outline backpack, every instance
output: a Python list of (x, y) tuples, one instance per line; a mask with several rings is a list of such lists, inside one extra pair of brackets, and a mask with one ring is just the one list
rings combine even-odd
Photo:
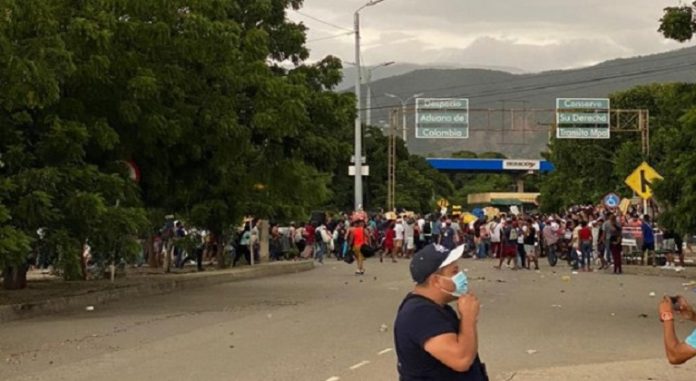
[(423, 227), (423, 231), (424, 235), (430, 235), (432, 231), (431, 228), (431, 224), (430, 222), (426, 222)]
[(317, 242), (318, 243), (323, 241), (322, 234), (322, 228), (318, 227), (315, 230), (314, 234), (315, 236), (315, 242)]

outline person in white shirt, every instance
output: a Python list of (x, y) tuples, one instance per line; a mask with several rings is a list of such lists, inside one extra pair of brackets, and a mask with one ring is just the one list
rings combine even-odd
[(502, 225), (500, 221), (500, 217), (496, 216), (493, 221), (489, 224), (488, 231), (490, 232), (491, 248), (492, 253), (494, 258), (500, 258), (502, 248), (501, 245), (501, 233)]
[(409, 218), (404, 221), (402, 225), (403, 227), (404, 242), (405, 248), (405, 254), (407, 259), (410, 259), (413, 254), (415, 250), (415, 237), (414, 230), (415, 228), (413, 220)]
[(418, 220), (417, 218), (416, 224), (418, 228), (418, 242), (416, 242), (416, 248), (419, 250), (423, 248), (424, 246), (428, 244), (428, 239), (431, 233), (431, 229), (429, 229), (427, 235), (425, 231), (425, 226), (426, 222), (424, 218), (419, 216)]
[(403, 224), (403, 220), (404, 219), (400, 218), (396, 220), (396, 224), (394, 228), (395, 232), (394, 249), (398, 257), (402, 257), (404, 252), (404, 247), (405, 229)]
[(418, 226), (421, 232), (422, 231), (423, 231), (425, 223), (425, 219), (421, 217), (417, 221)]

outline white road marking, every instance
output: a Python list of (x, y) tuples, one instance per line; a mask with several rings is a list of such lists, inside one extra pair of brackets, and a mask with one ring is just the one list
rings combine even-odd
[(335, 376), (333, 377), (332, 377), (326, 380), (327, 381), (336, 381), (340, 380), (340, 378)]
[(371, 362), (366, 360), (354, 365), (349, 368), (350, 370), (354, 370), (359, 368), (370, 363)]
[(383, 350), (379, 352), (378, 351), (378, 355), (382, 355), (390, 352), (393, 350), (392, 348), (388, 348)]

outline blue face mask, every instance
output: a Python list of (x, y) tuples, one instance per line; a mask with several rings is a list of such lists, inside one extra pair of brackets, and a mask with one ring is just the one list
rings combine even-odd
[(453, 296), (458, 298), (467, 293), (468, 291), (468, 278), (464, 272), (460, 271), (456, 275), (449, 279), (454, 283), (455, 287), (455, 291), (448, 291), (443, 289), (443, 291)]

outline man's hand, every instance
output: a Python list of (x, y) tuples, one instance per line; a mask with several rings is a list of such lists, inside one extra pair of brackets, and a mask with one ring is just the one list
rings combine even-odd
[(480, 303), (477, 297), (472, 293), (468, 293), (458, 298), (457, 304), (458, 310), (462, 319), (474, 319), (473, 322), (477, 321), (480, 309)]
[(677, 295), (677, 303), (679, 307), (679, 311), (683, 319), (695, 321), (696, 319), (696, 314), (693, 309), (687, 301), (683, 296)]
[(672, 313), (673, 309), (671, 299), (669, 296), (663, 296), (658, 308), (658, 316), (662, 316), (665, 313)]

